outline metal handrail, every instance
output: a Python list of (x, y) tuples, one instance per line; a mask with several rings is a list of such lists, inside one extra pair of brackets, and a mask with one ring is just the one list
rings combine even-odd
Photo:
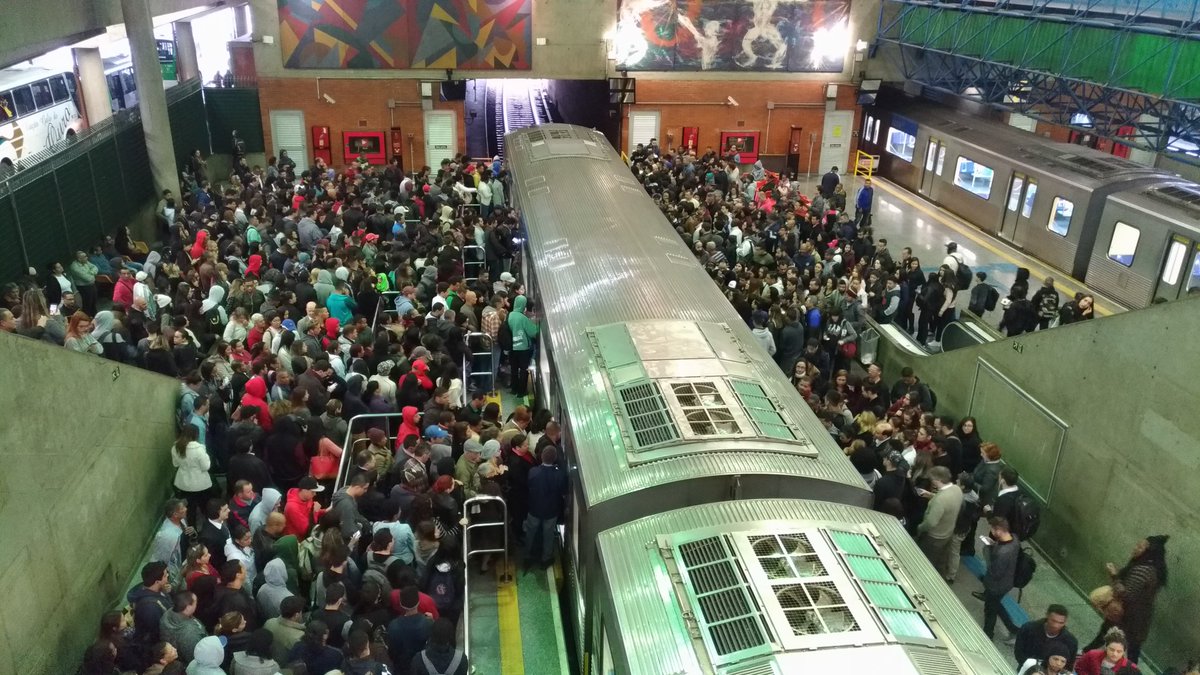
[[(349, 478), (349, 468), (352, 462), (352, 458), (355, 453), (352, 451), (353, 447), (352, 438), (355, 422), (359, 420), (386, 418), (402, 418), (402, 411), (392, 413), (369, 413), (356, 415), (348, 421), (345, 440), (342, 445), (343, 451), (339, 463), (338, 473), (334, 487), (334, 491), (340, 489)], [(385, 432), (388, 437), (392, 437)]]
[[(372, 334), (374, 334), (377, 327), (380, 314), (386, 314), (390, 312), (395, 312), (394, 305), (395, 298), (400, 295), (400, 291), (384, 291), (379, 294), (375, 311), (372, 322)], [(387, 304), (393, 307), (393, 309), (384, 309), (384, 300), (388, 300)]]
[[(469, 282), (477, 280), (479, 277), (478, 271), (486, 267), (486, 260), (485, 247), (474, 244), (470, 244), (462, 246), (462, 261), (464, 281)], [(468, 251), (478, 252), (478, 259), (468, 261), (467, 257)], [(475, 267), (475, 274), (473, 277), (468, 271), (469, 267)]]
[[(470, 641), (470, 622), (469, 563), (472, 555), (487, 553), (503, 553), (504, 563), (499, 582), (508, 584), (513, 578), (509, 571), (509, 536), (507, 503), (503, 498), (490, 495), (479, 495), (464, 501), (463, 507), (463, 562), (468, 571), (464, 575), (463, 650), (465, 656), (469, 657)], [(488, 527), (499, 527), (503, 530), (504, 546), (500, 549), (483, 549), (472, 551), (469, 544), (471, 530)], [(503, 510), (503, 516), (500, 522), (470, 524), (470, 505), (485, 502), (499, 502)]]
[[(486, 391), (495, 391), (497, 387), (497, 365), (493, 339), (487, 332), (469, 332), (464, 337), (464, 346), (463, 381), (464, 399), (467, 391), (471, 386), (474, 376), (488, 375), (490, 387)], [(475, 371), (475, 356), (489, 356), (490, 368), (486, 371)], [(487, 347), (487, 352), (474, 352), (472, 346), (472, 339), (481, 340)]]

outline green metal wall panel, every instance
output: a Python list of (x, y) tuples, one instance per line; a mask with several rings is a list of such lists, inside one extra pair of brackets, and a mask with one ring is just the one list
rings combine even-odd
[(20, 188), (14, 195), (21, 231), (30, 263), (42, 270), (52, 261), (66, 261), (71, 253), (59, 208), (58, 194), (53, 174), (48, 174)]
[(111, 231), (120, 225), (125, 209), (123, 178), (117, 156), (117, 146), (113, 138), (97, 145), (90, 153), (101, 219), (106, 231)]
[(209, 129), (212, 140), (212, 149), (214, 153), (232, 153), (231, 132), (236, 129), (244, 142), (248, 153), (264, 152), (264, 139), (258, 89), (244, 88), (219, 89), (211, 88), (204, 90)]
[(57, 171), (59, 195), (67, 227), (68, 243), (72, 250), (87, 250), (101, 240), (106, 231), (99, 213), (88, 157), (82, 155), (61, 166)]
[(19, 234), (13, 204), (12, 196), (7, 195), (0, 198), (0, 281), (9, 281), (19, 277), (26, 265), (23, 252), (20, 244)]
[(117, 133), (116, 140), (120, 169), (124, 178), (124, 193), (127, 206), (138, 204), (153, 194), (153, 182), (142, 128), (140, 123)]
[(168, 112), (176, 160), (182, 164), (196, 149), (201, 149), (205, 155), (211, 153), (203, 93), (199, 90), (169, 105)]

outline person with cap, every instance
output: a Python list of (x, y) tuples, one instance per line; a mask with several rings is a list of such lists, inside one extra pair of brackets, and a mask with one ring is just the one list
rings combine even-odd
[(287, 522), (283, 532), (285, 536), (292, 535), (301, 540), (305, 539), (323, 512), (315, 501), (315, 494), (324, 491), (324, 486), (320, 485), (314, 477), (306, 476), (300, 479), (298, 486), (288, 491), (284, 514)]
[(1021, 663), (1020, 668), (1017, 675), (1031, 675), (1035, 673), (1041, 673), (1045, 675), (1071, 675), (1070, 663), (1074, 660), (1074, 653), (1069, 646), (1058, 640), (1052, 639), (1044, 644), (1040, 658), (1030, 658)]
[(768, 312), (763, 310), (757, 310), (753, 312), (752, 319), (753, 325), (751, 333), (768, 355), (773, 357), (776, 352), (776, 347), (774, 338), (771, 332), (767, 327), (769, 316)]
[(496, 480), (508, 470), (507, 465), (501, 463), (501, 442), (497, 439), (490, 439), (484, 443), (480, 462), (476, 467), (476, 472), (481, 480), (486, 479)]
[(469, 441), (464, 444), (464, 452), (455, 465), (454, 478), (462, 485), (464, 493), (466, 499), (474, 497), (478, 493), (481, 482), (478, 467), (483, 461), (484, 447), (477, 442)]
[(1104, 607), (1104, 621), (1096, 638), (1084, 648), (1085, 651), (1100, 648), (1110, 627), (1119, 627), (1123, 632), (1127, 648), (1128, 660), (1136, 664), (1140, 658), (1142, 646), (1147, 638), (1153, 616), (1154, 605), (1159, 590), (1167, 584), (1168, 576), (1165, 547), (1170, 535), (1154, 535), (1138, 541), (1135, 545), (1129, 561), (1120, 570), (1111, 562), (1106, 564), (1106, 570), (1111, 581), (1113, 600)]

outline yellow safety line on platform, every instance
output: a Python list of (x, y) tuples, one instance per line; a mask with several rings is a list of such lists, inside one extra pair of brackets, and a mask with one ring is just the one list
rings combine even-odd
[(525, 672), (521, 634), (517, 587), (517, 570), (514, 563), (510, 562), (508, 572), (512, 581), (506, 583), (500, 579), (502, 566), (496, 566), (500, 643), (501, 675), (521, 675)]
[[(1031, 268), (1041, 279), (1050, 276), (1056, 278), (1056, 286), (1073, 296), (1078, 291), (1103, 298), (1103, 305), (1099, 301), (1095, 306), (1095, 313), (1104, 317), (1115, 313), (1105, 305), (1120, 305), (1103, 295), (1074, 283), (1074, 278), (1062, 271), (1048, 266), (1034, 258), (1025, 255), (1025, 260), (1018, 260), (1013, 253), (993, 243), (985, 233), (946, 211), (937, 208), (921, 199), (916, 198), (907, 191), (894, 183), (876, 177), (872, 180), (884, 183), (888, 194), (933, 217), (937, 218), (939, 222), (1007, 261), (1019, 266)], [(1037, 278), (1031, 278), (1031, 290), (1041, 286)]]

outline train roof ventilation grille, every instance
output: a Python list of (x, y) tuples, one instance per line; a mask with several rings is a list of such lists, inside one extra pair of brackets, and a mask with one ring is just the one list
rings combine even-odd
[(541, 130), (535, 130), (527, 132), (527, 136), (528, 140), (532, 143), (537, 142), (543, 142), (547, 139), (545, 133)]
[(677, 547), (678, 557), (703, 631), (717, 658), (770, 645), (761, 611), (739, 566), (732, 548), (724, 536), (719, 535), (682, 544)]
[(566, 128), (551, 128), (544, 131), (552, 139), (573, 139), (575, 137), (571, 130)]
[(1170, 186), (1156, 187), (1145, 191), (1144, 194), (1158, 200), (1183, 206), (1191, 211), (1200, 211), (1200, 190), (1182, 185), (1168, 185)]
[(749, 537), (749, 542), (758, 562), (770, 580), (783, 579), (801, 580), (813, 577), (822, 577), (828, 574), (808, 537), (800, 532), (780, 535), (775, 534)]
[(631, 431), (636, 449), (644, 449), (679, 439), (679, 432), (671, 418), (658, 386), (652, 382), (643, 381), (625, 386), (617, 390), (618, 395)]
[(761, 386), (754, 382), (733, 379), (730, 382), (748, 416), (753, 422), (761, 435), (783, 440), (794, 441), (798, 439), (797, 433), (787, 422), (780, 413), (779, 409)]
[(1057, 164), (1076, 172), (1094, 178), (1106, 178), (1120, 174), (1138, 166), (1124, 163), (1116, 158), (1110, 159), (1102, 159), (1067, 153), (1046, 158)]
[(780, 675), (779, 665), (772, 659), (766, 662), (747, 665), (736, 665), (730, 668), (719, 670), (720, 675)]
[(880, 553), (869, 537), (861, 533), (830, 529), (829, 534), (839, 555), (889, 631), (898, 638), (930, 640), (935, 639), (934, 633), (909, 593), (901, 584), (888, 562)]
[(782, 585), (773, 587), (775, 597), (782, 609), (793, 634), (798, 637), (850, 632), (860, 629), (850, 609), (835, 584), (827, 581), (816, 581), (805, 583)]
[(921, 675), (961, 675), (962, 671), (948, 652), (918, 647), (907, 647), (906, 653), (917, 670)]
[(731, 406), (735, 402), (727, 400), (726, 396), (714, 381), (681, 381), (668, 383), (672, 395), (679, 407), (688, 435), (695, 438), (734, 436), (744, 435), (747, 431), (742, 428)]

